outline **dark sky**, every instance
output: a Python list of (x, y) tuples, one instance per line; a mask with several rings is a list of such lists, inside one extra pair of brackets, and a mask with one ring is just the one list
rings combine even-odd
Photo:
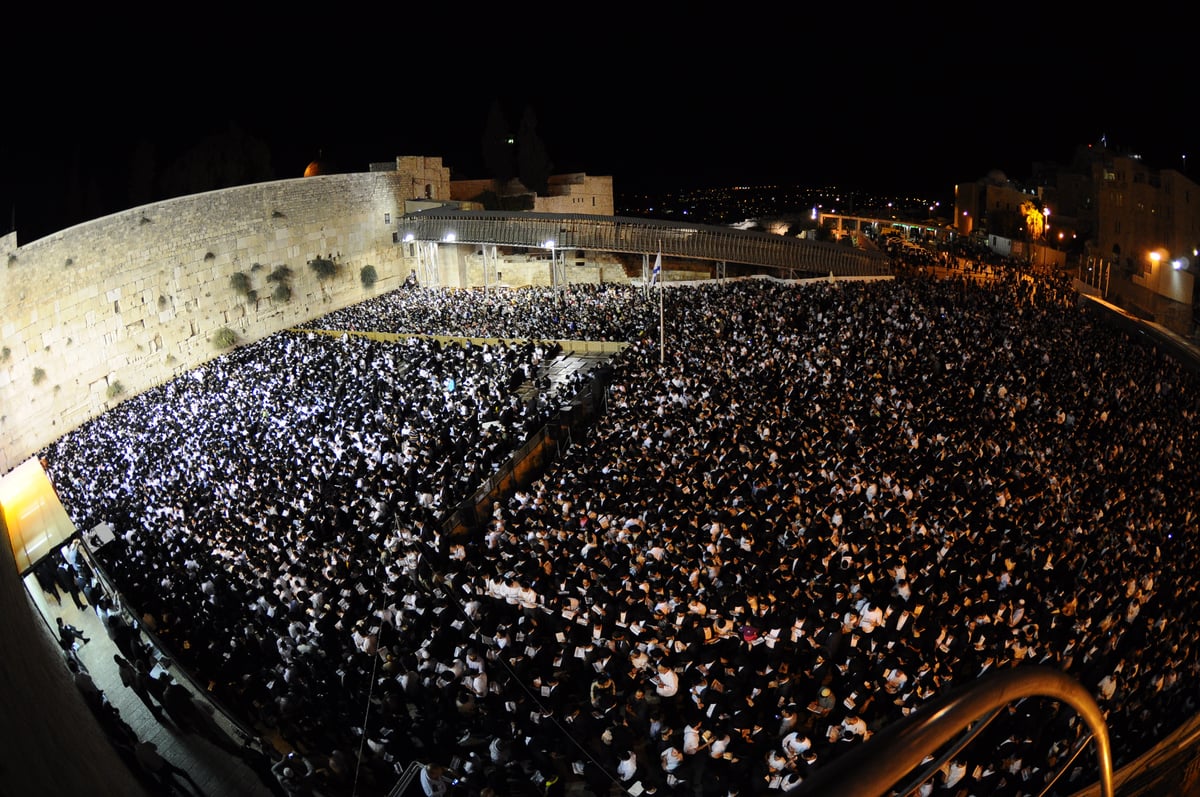
[[(48, 19), (9, 31), (13, 46), (0, 115), (0, 233), (16, 227), (22, 243), (85, 218), (131, 206), (139, 184), (160, 192), (162, 175), (174, 161), (232, 126), (268, 149), (271, 178), (294, 177), (318, 156), (347, 171), (405, 154), (440, 155), (459, 177), (485, 177), (481, 143), (492, 101), (500, 100), (514, 129), (528, 106), (555, 170), (613, 175), (615, 193), (743, 184), (837, 185), (881, 192), (950, 195), (955, 183), (974, 180), (997, 168), (1016, 178), (1028, 176), (1035, 160), (1067, 161), (1076, 147), (1106, 137), (1111, 146), (1140, 152), (1152, 166), (1182, 167), (1196, 137), (1195, 59), (1180, 20), (1133, 15), (1122, 19), (1056, 19), (1034, 6), (995, 7), (1007, 22), (950, 21), (901, 10), (797, 10), (797, 4), (744, 8), (663, 2), (574, 20), (564, 5), (507, 7), (488, 16), (471, 6), (380, 6), (359, 14), (296, 7), (257, 19), (214, 8), (178, 19), (164, 7), (119, 19), (99, 13), (92, 19)], [(134, 166), (137, 149), (153, 153), (154, 181)]]

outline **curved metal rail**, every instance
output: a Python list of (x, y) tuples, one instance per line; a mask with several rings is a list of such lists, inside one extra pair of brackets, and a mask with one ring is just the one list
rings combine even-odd
[[(931, 766), (930, 772), (964, 746), (1005, 706), (1028, 697), (1045, 697), (1060, 700), (1071, 706), (1086, 723), (1096, 746), (1101, 797), (1113, 797), (1113, 776), (1110, 742), (1103, 714), (1092, 696), (1071, 676), (1049, 667), (1029, 666), (1000, 671), (924, 705), (905, 718), (880, 730), (865, 744), (816, 771), (793, 792), (798, 797), (828, 794), (881, 795), (889, 793), (897, 782), (921, 764), (924, 759), (966, 731), (965, 738)], [(916, 785), (927, 779), (923, 776)]]

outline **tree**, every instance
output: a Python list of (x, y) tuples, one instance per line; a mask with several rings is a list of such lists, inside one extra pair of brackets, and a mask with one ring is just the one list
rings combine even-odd
[(222, 132), (208, 136), (171, 163), (163, 176), (163, 194), (168, 197), (185, 195), (271, 180), (270, 150), (264, 142), (243, 132), (237, 124), (231, 123)]
[(1045, 237), (1045, 216), (1038, 202), (1027, 201), (1020, 204), (1020, 212), (1024, 218), (1024, 230), (1028, 240), (1038, 240)]
[(543, 142), (536, 130), (536, 117), (531, 107), (526, 106), (519, 126), (517, 139), (518, 163), (518, 172), (520, 180), (526, 187), (540, 195), (546, 195), (548, 179), (552, 172), (553, 167)]
[(482, 146), (484, 164), (489, 176), (501, 184), (506, 183), (516, 175), (512, 137), (499, 100), (493, 100), (483, 137)]

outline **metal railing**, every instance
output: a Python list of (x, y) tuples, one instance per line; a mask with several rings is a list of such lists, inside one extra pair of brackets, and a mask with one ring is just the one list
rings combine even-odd
[[(1083, 737), (1046, 788), (1050, 788), (1090, 741), (1095, 743), (1101, 797), (1113, 797), (1113, 775), (1110, 742), (1104, 716), (1092, 696), (1072, 677), (1053, 668), (1035, 665), (999, 671), (923, 705), (907, 717), (880, 730), (867, 742), (815, 772), (794, 791), (796, 797), (831, 794), (845, 794), (860, 797), (889, 794), (912, 795), (960, 751), (976, 739), (981, 731), (1008, 705), (1028, 697), (1046, 697), (1067, 703), (1084, 720), (1091, 735)], [(898, 788), (894, 785), (915, 770), (932, 754), (940, 754), (906, 785)]]
[(557, 252), (573, 250), (637, 254), (661, 252), (664, 256), (728, 263), (741, 263), (769, 270), (777, 276), (792, 277), (802, 274), (849, 276), (891, 276), (891, 259), (884, 253), (822, 242), (711, 225), (684, 225), (648, 219), (577, 214), (507, 213), (492, 211), (456, 211), (439, 208), (408, 214), (398, 219), (396, 240), (400, 243), (460, 244), (513, 246)]

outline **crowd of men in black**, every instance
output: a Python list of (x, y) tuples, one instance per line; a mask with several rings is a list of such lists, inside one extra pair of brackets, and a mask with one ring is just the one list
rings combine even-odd
[[(1189, 564), (1196, 558), (1197, 380), (1151, 347), (1093, 322), (1064, 282), (1001, 273), (995, 280), (731, 281), (668, 290), (664, 364), (658, 351), (657, 300), (638, 288), (602, 285), (498, 292), (405, 290), (318, 320), (310, 326), (523, 338), (625, 338), (633, 344), (615, 359), (607, 413), (539, 479), (496, 505), (489, 521), (464, 536), (445, 535), (439, 521), (540, 421), (510, 392), (554, 352), (546, 344), (437, 345), (418, 337), (396, 344), (312, 332), (280, 334), (237, 350), (78, 429), (41, 452), (58, 491), (79, 528), (109, 521), (120, 533), (98, 556), (144, 624), (250, 723), (274, 729), (314, 761), (308, 786), (325, 795), (386, 790), (409, 760), (455, 760), (459, 794), (512, 794), (513, 775), (545, 783), (580, 777), (598, 796), (617, 786), (661, 793), (717, 795), (782, 792), (934, 696), (1000, 668), (1043, 663), (1077, 676), (1106, 712), (1118, 765), (1131, 760), (1196, 711), (1200, 650)], [(1087, 729), (1068, 707), (1023, 700), (924, 787), (952, 793), (1036, 794)], [(1096, 774), (1079, 758), (1060, 788), (1076, 788)]]

